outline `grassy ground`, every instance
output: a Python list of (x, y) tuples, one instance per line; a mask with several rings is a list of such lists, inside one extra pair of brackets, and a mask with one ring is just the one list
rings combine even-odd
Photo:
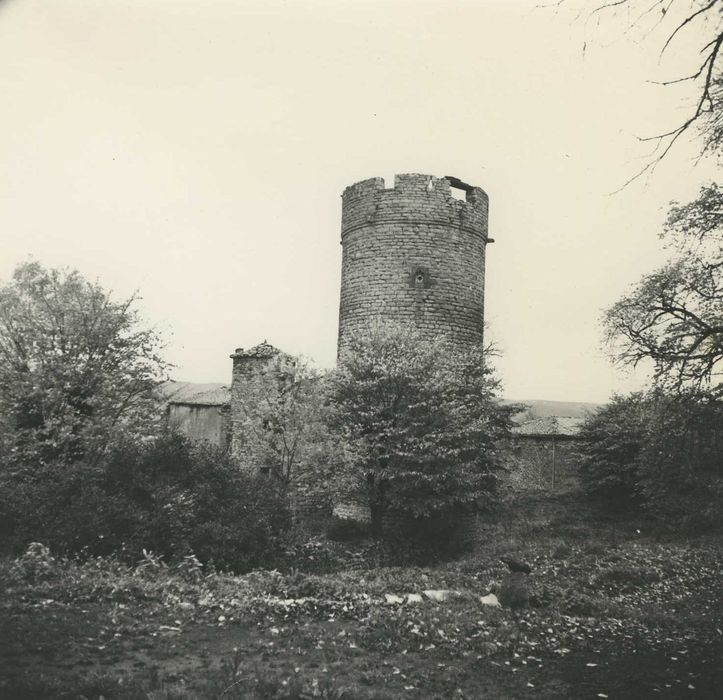
[[(206, 575), (192, 560), (168, 569), (150, 556), (134, 569), (109, 560), (76, 563), (56, 560), (39, 548), (19, 560), (0, 562), (0, 698), (422, 698), (692, 698), (723, 697), (723, 601), (721, 590), (723, 551), (720, 538), (654, 538), (638, 523), (604, 523), (591, 517), (572, 495), (551, 500), (529, 499), (484, 527), (477, 550), (461, 560), (429, 566), (368, 566), (382, 556), (368, 545), (346, 546), (310, 541), (295, 570), (256, 572), (244, 576)], [(532, 565), (530, 607), (517, 610), (482, 605), (480, 597), (496, 589), (507, 571), (498, 556), (516, 554)], [(389, 603), (386, 594), (402, 597), (429, 589), (456, 590), (446, 602)]]

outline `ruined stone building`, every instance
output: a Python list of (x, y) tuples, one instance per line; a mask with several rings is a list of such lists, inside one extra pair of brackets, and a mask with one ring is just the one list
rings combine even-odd
[[(392, 183), (378, 177), (354, 183), (343, 191), (341, 231), (342, 263), (338, 342), (338, 353), (343, 352), (352, 334), (367, 331), (379, 322), (411, 324), (429, 339), (442, 335), (458, 346), (470, 348), (483, 346), (485, 264), (487, 243), (493, 242), (488, 233), (488, 197), (483, 190), (450, 176), (441, 177), (419, 174), (396, 175)], [(194, 439), (204, 439), (230, 450), (248, 464), (254, 438), (244, 431), (244, 400), (250, 383), (262, 376), (279, 376), (279, 367), (294, 365), (294, 359), (265, 341), (249, 349), (238, 348), (232, 355), (231, 385), (191, 385), (172, 382), (165, 388), (169, 423)], [(526, 473), (539, 474), (539, 483), (561, 482), (572, 474), (572, 448), (574, 431), (566, 418), (541, 428), (537, 424), (515, 429), (513, 444)]]
[(167, 382), (162, 388), (165, 400), (169, 426), (192, 439), (205, 440), (217, 446), (230, 450), (239, 457), (245, 457), (252, 452), (253, 438), (243, 430), (246, 390), (249, 385), (273, 376), (278, 377), (280, 368), (295, 365), (295, 359), (265, 341), (249, 349), (237, 348), (230, 357), (232, 361), (232, 380), (230, 386), (221, 384), (198, 384), (183, 382)]
[[(367, 331), (380, 322), (411, 324), (429, 339), (443, 335), (453, 344), (467, 348), (483, 346), (485, 254), (488, 238), (488, 199), (483, 190), (451, 177), (438, 178), (430, 175), (403, 174), (386, 183), (381, 177), (364, 180), (346, 188), (342, 196), (342, 221), (341, 228), (342, 262), (338, 349), (341, 354), (351, 334)], [(204, 385), (195, 393), (192, 386), (170, 383), (166, 390), (169, 424), (194, 439), (205, 439), (234, 453), (250, 470), (263, 468), (255, 462), (260, 437), (247, 421), (248, 399), (260, 381), (285, 382), (286, 368), (293, 367), (294, 359), (265, 342), (249, 349), (238, 348), (232, 355), (231, 385)], [(336, 504), (337, 515), (359, 518), (369, 517), (364, 505), (358, 504)], [(293, 487), (302, 500), (316, 500), (303, 478)]]
[[(411, 323), (431, 338), (443, 334), (456, 344), (481, 346), (483, 338), (485, 249), (488, 241), (488, 198), (482, 189), (468, 185), (455, 178), (403, 173), (387, 183), (381, 178), (368, 179), (347, 187), (342, 196), (342, 222), (341, 226), (342, 268), (338, 344), (340, 352), (350, 334), (368, 329), (379, 321)], [(288, 365), (294, 360), (265, 341), (249, 350), (238, 348), (232, 355), (232, 385), (193, 385), (171, 382), (165, 389), (170, 425), (195, 439), (206, 439), (242, 456), (250, 439), (242, 431), (244, 385), (261, 374), (271, 371), (280, 358)]]

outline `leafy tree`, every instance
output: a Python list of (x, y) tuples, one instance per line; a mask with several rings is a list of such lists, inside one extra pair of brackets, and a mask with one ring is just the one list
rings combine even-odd
[(280, 482), (287, 485), (291, 482), (299, 463), (308, 462), (315, 452), (324, 426), (321, 416), (323, 399), (322, 394), (321, 375), (304, 362), (279, 353), (263, 371), (251, 373), (244, 381), (242, 396), (240, 397), (243, 419), (242, 430), (252, 438), (247, 440), (254, 462), (263, 466)]
[(476, 509), (481, 503), (493, 500), (503, 460), (498, 441), (509, 432), (510, 416), (518, 407), (502, 407), (495, 398), (496, 383), (483, 365), (482, 353), (460, 351), (442, 339), (429, 341), (413, 328), (382, 324), (368, 333), (351, 338), (335, 373), (329, 378), (329, 397), (333, 408), (332, 421), (340, 437), (355, 455), (353, 477), (371, 506), (373, 530), (379, 535), (385, 513), (392, 510), (417, 518), (448, 515), (455, 512)]
[(332, 479), (338, 485), (342, 480), (343, 466), (349, 462), (349, 449), (330, 432), (326, 418), (328, 410), (324, 375), (310, 367), (304, 360), (278, 354), (262, 372), (251, 372), (245, 379), (240, 398), (242, 420), (239, 426), (244, 435), (243, 453), (238, 457), (256, 469), (262, 469), (287, 491), (292, 505), (304, 509), (331, 511)]
[(158, 414), (154, 391), (167, 366), (160, 356), (161, 342), (155, 331), (141, 328), (137, 312), (133, 307), (136, 297), (117, 302), (100, 285), (86, 281), (77, 271), (46, 269), (36, 262), (19, 265), (10, 282), (0, 289), (0, 419), (5, 455), (21, 462), (39, 464), (60, 460), (66, 462), (95, 460), (122, 436), (142, 436), (154, 431), (154, 418)]
[(657, 392), (650, 396), (651, 407), (646, 424), (644, 448), (641, 452), (638, 469), (638, 483), (644, 506), (649, 513), (665, 519), (668, 523), (695, 526), (720, 526), (720, 515), (723, 510), (723, 405), (719, 402), (701, 400), (698, 396), (688, 394), (668, 395)]
[(720, 403), (703, 401), (698, 396), (689, 394), (669, 394), (657, 391), (615, 398), (588, 419), (581, 430), (581, 477), (586, 493), (608, 510), (614, 512), (629, 510), (645, 512), (663, 521), (677, 525), (716, 525), (723, 506), (723, 474), (720, 469), (723, 450), (723, 407)]
[(641, 499), (637, 483), (640, 454), (644, 446), (645, 438), (647, 404), (642, 394), (633, 394), (627, 397), (615, 396), (609, 404), (600, 408), (585, 420), (580, 432), (580, 476), (584, 490), (592, 498), (612, 510), (627, 510), (640, 504)]
[(693, 390), (718, 398), (722, 393), (721, 374), (723, 370), (723, 191), (715, 184), (702, 189), (699, 197), (692, 203), (672, 207), (664, 232), (676, 250), (676, 256), (664, 267), (643, 277), (633, 290), (608, 310), (605, 319), (609, 339), (615, 358), (623, 364), (637, 365), (641, 360), (653, 360), (657, 383), (678, 391)]
[[(650, 360), (654, 364), (656, 391), (643, 398), (620, 399), (592, 421), (587, 463), (588, 487), (601, 492), (614, 485), (650, 510), (676, 514), (700, 512), (701, 504), (721, 503), (711, 495), (717, 492), (706, 465), (723, 463), (723, 447), (720, 442), (720, 403), (723, 391), (723, 193), (716, 183), (702, 188), (698, 198), (687, 204), (673, 204), (663, 234), (676, 253), (667, 265), (643, 277), (632, 290), (606, 312), (605, 321), (615, 360), (627, 366)], [(720, 156), (723, 145), (723, 0), (613, 0), (597, 4), (586, 16), (599, 18), (620, 12), (625, 14), (629, 27), (643, 30), (647, 41), (654, 41), (653, 28), (664, 32), (659, 52), (664, 55), (684, 35), (699, 37), (700, 50), (692, 70), (686, 68), (662, 81), (661, 85), (692, 84), (698, 91), (686, 115), (668, 130), (641, 139), (655, 145), (649, 161), (630, 181), (653, 170), (684, 134), (698, 133), (701, 155)], [(615, 424), (615, 415), (642, 416), (642, 422), (627, 420)], [(605, 453), (610, 445), (636, 447), (628, 451)], [(698, 489), (701, 483), (711, 485), (707, 491)], [(688, 500), (677, 496), (684, 492), (692, 494)]]
[(716, 183), (702, 188), (697, 199), (690, 203), (682, 205), (675, 203), (672, 207), (666, 223), (666, 232), (677, 237), (678, 244), (682, 246), (693, 246), (708, 242), (718, 256), (716, 264), (720, 267), (721, 263), (720, 257), (723, 244), (723, 191)]

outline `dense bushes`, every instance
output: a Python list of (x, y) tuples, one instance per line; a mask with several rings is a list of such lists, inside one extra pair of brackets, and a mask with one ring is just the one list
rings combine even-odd
[(720, 525), (723, 512), (723, 405), (719, 403), (703, 403), (684, 397), (658, 396), (652, 399), (652, 406), (646, 427), (645, 440), (639, 463), (639, 488), (645, 505), (648, 510), (668, 519), (670, 523), (683, 522), (692, 526)]
[(284, 534), (291, 522), (285, 494), (271, 479), (247, 474), (226, 454), (205, 443), (194, 444), (175, 434), (170, 433), (145, 444), (130, 444), (116, 450), (100, 465), (55, 463), (39, 466), (7, 467), (0, 472), (0, 536), (4, 549), (20, 551), (31, 541), (41, 541), (57, 552), (96, 555), (114, 552), (131, 559), (138, 559), (144, 548), (172, 560), (193, 553), (203, 562), (211, 562), (217, 567), (243, 571), (268, 562), (281, 547)]
[(229, 456), (206, 445), (191, 444), (174, 434), (162, 434), (163, 419), (156, 390), (168, 367), (161, 357), (162, 339), (151, 329), (144, 328), (135, 309), (135, 297), (117, 302), (110, 293), (73, 270), (47, 270), (35, 262), (18, 266), (11, 282), (0, 287), (0, 551), (20, 552), (31, 542), (41, 542), (57, 553), (111, 554), (137, 560), (145, 549), (173, 560), (192, 554), (219, 567), (241, 570), (264, 564), (279, 548), (290, 518), (285, 495), (276, 482), (247, 474)]
[(647, 395), (635, 394), (624, 398), (618, 397), (591, 417), (583, 427), (581, 434), (583, 440), (581, 474), (583, 485), (588, 494), (609, 510), (640, 510), (675, 525), (702, 526), (719, 524), (723, 506), (723, 406), (718, 402), (707, 402), (690, 395), (669, 396), (660, 392), (653, 392)]
[(580, 470), (581, 480), (588, 495), (603, 504), (610, 510), (625, 511), (636, 507), (642, 502), (638, 484), (637, 467), (644, 440), (647, 405), (642, 394), (633, 394), (627, 397), (615, 396), (610, 403), (602, 408), (583, 424), (580, 434), (582, 442), (582, 460)]

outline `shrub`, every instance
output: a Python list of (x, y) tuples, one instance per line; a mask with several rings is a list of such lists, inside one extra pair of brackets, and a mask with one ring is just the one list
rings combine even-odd
[(580, 474), (582, 485), (587, 495), (610, 510), (633, 510), (641, 504), (641, 496), (637, 482), (637, 475), (640, 453), (644, 446), (647, 404), (642, 394), (633, 394), (627, 397), (615, 396), (609, 404), (599, 409), (583, 424), (580, 434), (581, 442), (580, 455), (581, 459)]
[(410, 561), (425, 562), (453, 558), (472, 549), (477, 541), (477, 531), (476, 515), (466, 510), (456, 512), (445, 511), (424, 516), (412, 517), (406, 511), (387, 511), (384, 523), (384, 537), (400, 550), (400, 556), (405, 553), (411, 557)]
[(363, 539), (369, 536), (370, 530), (368, 523), (346, 518), (341, 518), (333, 517), (330, 522), (327, 529), (327, 536), (332, 540), (340, 542), (345, 542)]
[(23, 551), (31, 541), (42, 542), (58, 553), (76, 552), (88, 547), (99, 554), (106, 554), (113, 550), (113, 541), (105, 539), (103, 524), (111, 522), (119, 515), (130, 516), (130, 510), (125, 508), (119, 496), (112, 497), (102, 492), (102, 469), (82, 463), (62, 463), (55, 462), (26, 466), (16, 466), (0, 470), (0, 541), (4, 550), (13, 553)]
[(645, 444), (640, 456), (638, 467), (639, 488), (646, 510), (664, 521), (675, 525), (696, 528), (720, 525), (720, 514), (723, 508), (723, 404), (699, 401), (695, 396), (674, 396), (656, 395), (651, 401), (652, 406), (646, 427)]
[(616, 397), (587, 421), (581, 432), (582, 440), (580, 474), (585, 491), (608, 511), (637, 510), (658, 518), (659, 522), (691, 527), (712, 526), (720, 523), (719, 515), (723, 507), (723, 476), (719, 467), (723, 461), (723, 405), (692, 394), (670, 396), (656, 390), (646, 395), (636, 394), (626, 397)]
[(242, 571), (270, 562), (281, 549), (290, 521), (286, 495), (274, 480), (248, 474), (225, 453), (205, 443), (195, 444), (176, 434), (169, 433), (146, 444), (127, 445), (114, 451), (101, 465), (75, 464), (52, 464), (18, 473), (3, 472), (0, 476), (0, 518), (4, 523), (2, 535), (6, 549), (20, 551), (31, 541), (41, 541), (53, 551), (66, 554), (101, 555), (116, 553), (128, 560), (137, 561), (145, 549), (172, 561), (194, 554), (201, 561), (220, 568)]

